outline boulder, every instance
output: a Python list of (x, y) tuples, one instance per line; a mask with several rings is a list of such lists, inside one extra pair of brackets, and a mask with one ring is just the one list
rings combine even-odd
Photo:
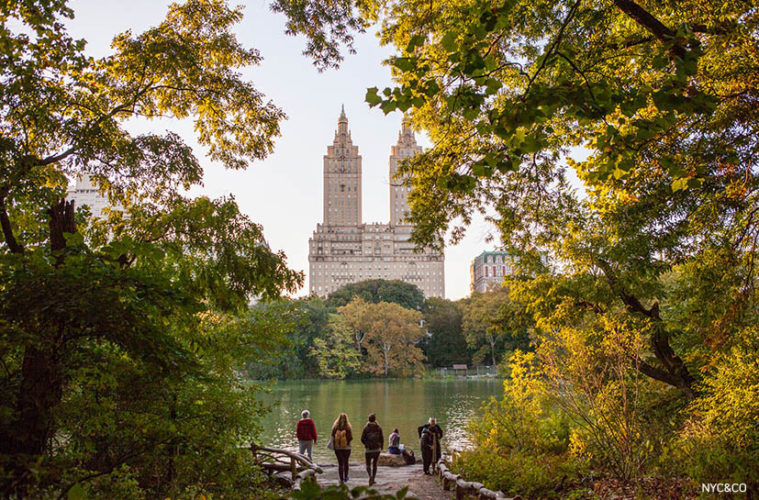
[(381, 453), (379, 457), (378, 464), (380, 466), (391, 466), (395, 467), (400, 466), (405, 466), (406, 463), (402, 455), (398, 455), (386, 453)]

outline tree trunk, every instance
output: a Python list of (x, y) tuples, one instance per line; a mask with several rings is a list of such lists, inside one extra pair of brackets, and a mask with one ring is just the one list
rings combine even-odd
[(640, 359), (634, 359), (634, 366), (645, 375), (678, 388), (688, 400), (695, 399), (694, 387), (695, 379), (683, 361), (674, 351), (669, 342), (669, 336), (659, 312), (659, 305), (656, 301), (650, 308), (646, 308), (637, 297), (627, 292), (620, 284), (614, 271), (609, 263), (599, 258), (597, 263), (604, 273), (612, 291), (621, 299), (629, 312), (642, 315), (650, 320), (652, 330), (649, 340), (655, 358), (660, 362), (664, 369), (654, 366)]
[(495, 338), (492, 335), (488, 337), (488, 338), (491, 348), (492, 366), (496, 366), (495, 342)]
[[(25, 344), (15, 415), (8, 428), (9, 436), (0, 436), (0, 452), (13, 456), (10, 480), (6, 482), (3, 493), (11, 493), (23, 497), (30, 484), (36, 480), (31, 470), (39, 459), (48, 451), (48, 446), (55, 433), (54, 409), (61, 403), (64, 384), (64, 372), (61, 360), (61, 355), (66, 339), (66, 325), (61, 322), (57, 324), (47, 324), (26, 333), (37, 337)], [(74, 203), (62, 200), (48, 210), (51, 252), (60, 252), (56, 257), (56, 268), (64, 263), (66, 242), (64, 233), (74, 233), (76, 229), (74, 217)]]
[(387, 377), (389, 373), (389, 361), (388, 359), (389, 347), (387, 347), (383, 346), (384, 360), (384, 367), (385, 377)]

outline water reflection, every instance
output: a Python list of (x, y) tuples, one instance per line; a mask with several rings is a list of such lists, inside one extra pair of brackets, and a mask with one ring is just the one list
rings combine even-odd
[(503, 384), (498, 379), (458, 379), (454, 380), (389, 380), (280, 382), (274, 385), (271, 394), (261, 396), (263, 402), (273, 407), (263, 422), (262, 444), (297, 451), (297, 441), (295, 437), (295, 425), (303, 409), (309, 409), (315, 422), (320, 439), (314, 449), (314, 457), (321, 462), (334, 462), (334, 454), (325, 447), (333, 421), (340, 412), (347, 412), (354, 428), (355, 439), (354, 444), (363, 452), (358, 438), (369, 413), (376, 413), (386, 437), (397, 427), (400, 432), (402, 442), (419, 454), (417, 427), (425, 423), (430, 416), (435, 416), (445, 432), (442, 444), (447, 449), (460, 449), (467, 446), (466, 425), (482, 404), (492, 396), (501, 397)]

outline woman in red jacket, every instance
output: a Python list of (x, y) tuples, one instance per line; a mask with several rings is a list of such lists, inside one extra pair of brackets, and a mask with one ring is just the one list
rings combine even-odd
[(299, 442), (299, 453), (302, 455), (307, 454), (308, 458), (312, 460), (312, 449), (317, 440), (317, 434), (314, 422), (309, 416), (310, 414), (308, 410), (304, 410), (302, 413), (302, 418), (298, 421), (296, 431), (296, 436)]

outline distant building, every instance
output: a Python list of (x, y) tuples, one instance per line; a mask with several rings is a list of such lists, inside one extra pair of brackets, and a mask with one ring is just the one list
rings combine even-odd
[(470, 268), (471, 276), (471, 292), (485, 292), (496, 286), (500, 286), (506, 276), (510, 276), (513, 271), (512, 260), (508, 253), (503, 251), (484, 251), (472, 261)]
[(319, 224), (309, 241), (309, 292), (325, 296), (347, 284), (372, 279), (400, 280), (415, 285), (428, 297), (444, 297), (444, 255), (429, 248), (418, 254), (409, 240), (413, 228), (404, 220), (408, 209), (408, 187), (395, 178), (399, 162), (422, 151), (406, 121), (403, 121), (397, 144), (391, 148), (389, 163), (390, 186), (389, 197), (391, 218), (390, 223), (362, 223), (362, 158), (358, 153), (358, 146), (353, 145), (344, 109), (340, 115), (334, 140), (323, 159), (324, 177), (323, 223)]
[(68, 191), (67, 199), (75, 202), (76, 209), (86, 205), (89, 209), (93, 217), (101, 217), (104, 208), (109, 206), (108, 200), (100, 194), (97, 186), (93, 184), (88, 174), (83, 174), (77, 178), (74, 188)]

